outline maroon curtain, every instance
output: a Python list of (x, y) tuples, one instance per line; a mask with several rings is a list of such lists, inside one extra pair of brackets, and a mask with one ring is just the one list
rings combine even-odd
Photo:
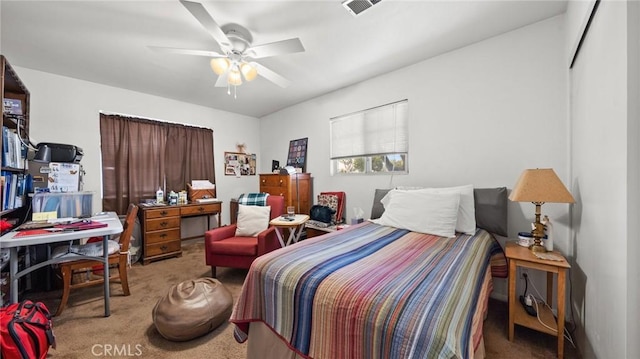
[(207, 179), (215, 184), (213, 161), (213, 131), (208, 129), (117, 115), (100, 114), (101, 147), (103, 179), (103, 210), (125, 214), (129, 203), (138, 203), (147, 198), (155, 198), (156, 191), (160, 187), (165, 191), (181, 191), (193, 179)]
[(186, 167), (186, 182), (188, 183), (192, 180), (208, 180), (212, 183), (215, 183), (215, 179), (213, 155), (213, 130), (204, 128), (195, 128), (188, 132), (188, 136), (186, 158), (184, 162)]
[(165, 154), (166, 172), (166, 187), (167, 193), (172, 190), (178, 192), (183, 189), (185, 189), (185, 185), (189, 180), (187, 178), (186, 168), (187, 164), (185, 159), (188, 158), (188, 140), (187, 136), (188, 129), (184, 126), (174, 126), (176, 125), (167, 127), (167, 149)]

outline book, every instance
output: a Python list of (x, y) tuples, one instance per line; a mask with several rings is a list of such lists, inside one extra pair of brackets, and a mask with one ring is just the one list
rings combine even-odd
[(27, 229), (29, 230), (24, 230), (17, 232), (14, 238), (29, 236), (41, 235), (45, 235), (53, 233), (52, 232), (46, 229)]
[(89, 220), (82, 220), (74, 223), (62, 224), (57, 224), (52, 228), (66, 231), (78, 231), (92, 229), (107, 227), (107, 224), (105, 223)]

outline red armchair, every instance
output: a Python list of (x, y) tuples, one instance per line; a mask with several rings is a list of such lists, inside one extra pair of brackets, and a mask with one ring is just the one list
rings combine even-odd
[[(205, 233), (205, 254), (206, 264), (211, 266), (212, 277), (216, 278), (216, 267), (249, 268), (255, 258), (281, 247), (276, 234), (275, 227), (269, 227), (265, 230), (259, 233), (257, 237), (235, 237), (237, 224), (216, 228)], [(267, 205), (271, 207), (270, 216), (271, 219), (278, 217), (284, 213), (284, 197), (271, 195), (267, 197)]]

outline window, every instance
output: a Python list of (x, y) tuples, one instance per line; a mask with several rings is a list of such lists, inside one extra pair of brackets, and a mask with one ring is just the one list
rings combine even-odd
[(138, 203), (147, 198), (154, 198), (158, 187), (162, 187), (165, 193), (173, 190), (177, 192), (184, 189), (187, 183), (194, 179), (206, 179), (215, 184), (213, 152), (213, 131), (210, 129), (112, 114), (100, 113), (101, 152), (103, 185), (103, 210), (125, 214), (129, 203)]
[(362, 174), (407, 173), (408, 147), (408, 100), (401, 101), (358, 112), (330, 119), (331, 157), (332, 174)]

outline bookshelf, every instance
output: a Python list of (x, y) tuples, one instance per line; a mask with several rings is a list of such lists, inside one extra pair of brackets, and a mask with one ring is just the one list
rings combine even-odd
[[(10, 222), (17, 226), (25, 220), (29, 212), (28, 199), (26, 195), (27, 155), (27, 147), (23, 142), (28, 144), (29, 138), (29, 107), (30, 93), (25, 86), (7, 60), (4, 55), (0, 55), (0, 93), (2, 97), (2, 116), (0, 120), (2, 131), (0, 135), (1, 164), (0, 173), (0, 210), (1, 218)], [(0, 262), (0, 305), (6, 304), (10, 294), (8, 283), (10, 282), (9, 274), (4, 255)], [(23, 268), (29, 265), (30, 256), (26, 248), (20, 248), (19, 253), (19, 267)], [(30, 285), (30, 275), (20, 279), (27, 281), (20, 287), (29, 289)]]
[(29, 139), (29, 105), (30, 93), (7, 60), (4, 55), (0, 55), (0, 65), (1, 75), (0, 92), (2, 96), (2, 118), (0, 122), (2, 129), (2, 136), (0, 136), (0, 147), (2, 151), (1, 162), (1, 183), (0, 209), (3, 219), (19, 222), (24, 219), (27, 211), (26, 183), (27, 173), (27, 150)]

